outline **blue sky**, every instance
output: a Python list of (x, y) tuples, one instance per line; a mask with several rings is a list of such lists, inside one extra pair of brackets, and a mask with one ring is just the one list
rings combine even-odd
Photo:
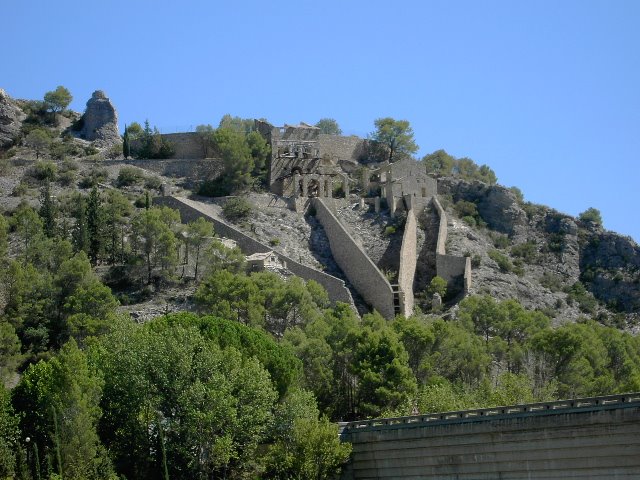
[(148, 120), (165, 132), (184, 130), (206, 122), (216, 125), (224, 113), (245, 117), (264, 117), (276, 124), (316, 121), (324, 117), (335, 117), (345, 132), (364, 136), (372, 131), (374, 118), (389, 116), (410, 121), (422, 156), (442, 147), (453, 156), (467, 156), (494, 169), (501, 184), (520, 187), (527, 199), (575, 215), (591, 206), (601, 210), (606, 228), (640, 239), (640, 217), (637, 196), (640, 179), (640, 1), (401, 1), (353, 0), (244, 2), (136, 0), (83, 1), (9, 0), (3, 1), (3, 51), (0, 63), (0, 86), (16, 98), (40, 98), (58, 85), (67, 86), (75, 97), (71, 108), (82, 111), (93, 90), (103, 89), (118, 108), (120, 124)]

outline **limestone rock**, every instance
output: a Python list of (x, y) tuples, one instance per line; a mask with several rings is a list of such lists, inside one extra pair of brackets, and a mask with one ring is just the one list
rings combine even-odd
[(0, 88), (0, 148), (5, 148), (11, 146), (14, 140), (19, 135), (22, 120), (25, 116), (21, 110), (4, 90)]
[(98, 90), (93, 93), (91, 98), (87, 103), (86, 110), (83, 117), (84, 123), (82, 135), (86, 140), (93, 141), (100, 146), (107, 146), (122, 142), (120, 136), (118, 129), (118, 120), (117, 113), (112, 103), (102, 90)]

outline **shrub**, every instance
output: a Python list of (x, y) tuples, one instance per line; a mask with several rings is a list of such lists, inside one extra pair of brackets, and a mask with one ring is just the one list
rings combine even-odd
[(116, 182), (119, 187), (131, 186), (141, 184), (144, 178), (142, 171), (135, 167), (125, 166), (120, 169)]
[(69, 186), (71, 185), (75, 182), (76, 178), (76, 172), (73, 170), (70, 170), (62, 172), (58, 175), (58, 180), (61, 185), (65, 186)]
[(91, 145), (84, 147), (84, 151), (85, 155), (90, 156), (91, 156), (95, 155), (99, 153), (99, 150), (95, 147)]
[(497, 233), (492, 233), (491, 237), (493, 241), (494, 247), (500, 249), (504, 249), (508, 247), (510, 243), (509, 237), (506, 235), (501, 234)]
[(566, 243), (565, 240), (565, 234), (561, 232), (556, 233), (551, 233), (547, 241), (547, 248), (549, 251), (558, 253), (563, 251)]
[(16, 185), (12, 191), (12, 195), (16, 197), (20, 197), (26, 194), (28, 190), (28, 185), (24, 182), (22, 181)]
[(80, 188), (86, 189), (88, 188), (92, 188), (100, 183), (104, 183), (108, 177), (108, 173), (105, 169), (99, 168), (94, 168), (89, 171), (85, 173), (79, 183)]
[(426, 290), (426, 295), (429, 300), (435, 293), (439, 294), (441, 298), (444, 298), (447, 290), (447, 284), (446, 280), (441, 277), (436, 275), (430, 282)]
[(11, 165), (8, 159), (0, 157), (0, 175), (5, 175), (9, 173), (11, 168)]
[(582, 222), (588, 222), (593, 223), (597, 225), (602, 225), (602, 219), (600, 211), (597, 209), (592, 207), (579, 214), (578, 219)]
[(521, 244), (515, 245), (511, 247), (511, 254), (512, 256), (521, 258), (524, 262), (531, 264), (536, 260), (537, 256), (537, 246), (535, 242), (531, 240)]
[(387, 226), (384, 231), (384, 235), (386, 236), (390, 236), (396, 233), (396, 227), (392, 226)]
[(162, 185), (162, 181), (159, 177), (151, 176), (152, 177), (147, 177), (146, 176), (144, 185), (146, 189), (153, 190), (158, 190), (160, 189)]
[(43, 181), (45, 180), (54, 181), (57, 173), (57, 166), (53, 162), (49, 161), (38, 161), (34, 166), (32, 170), (31, 175), (38, 180)]
[(240, 197), (234, 197), (227, 200), (224, 205), (222, 209), (224, 216), (228, 219), (232, 221), (237, 221), (242, 220), (248, 218), (251, 213), (253, 208), (251, 203), (244, 198)]
[(280, 239), (278, 238), (273, 238), (269, 240), (269, 244), (272, 246), (276, 246), (280, 245)]
[(463, 200), (457, 201), (454, 206), (454, 209), (458, 215), (458, 216), (463, 217), (470, 216), (475, 218), (478, 214), (477, 207), (475, 203)]
[(471, 227), (476, 227), (477, 223), (475, 218), (471, 216), (464, 216), (461, 220)]
[(481, 256), (478, 254), (474, 254), (471, 258), (471, 266), (474, 268), (476, 268), (480, 266), (481, 264)]
[(553, 292), (558, 292), (563, 290), (563, 281), (561, 276), (546, 272), (539, 278), (539, 283), (544, 287), (548, 289)]
[(570, 304), (574, 302), (577, 302), (581, 311), (584, 313), (594, 314), (598, 301), (592, 296), (591, 296), (582, 283), (579, 280), (570, 287), (563, 289), (568, 295), (567, 302)]
[(513, 272), (513, 265), (509, 259), (509, 258), (504, 255), (497, 250), (490, 250), (487, 255), (494, 261), (495, 261), (502, 272)]

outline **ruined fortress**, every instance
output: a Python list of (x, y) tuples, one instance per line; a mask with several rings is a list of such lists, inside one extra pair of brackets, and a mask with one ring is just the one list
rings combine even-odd
[[(355, 136), (330, 135), (321, 133), (319, 128), (304, 123), (279, 127), (257, 119), (254, 126), (272, 148), (267, 182), (271, 192), (285, 200), (291, 209), (301, 213), (313, 211), (325, 231), (332, 255), (345, 277), (365, 302), (389, 319), (398, 314), (408, 316), (413, 314), (418, 271), (423, 280), (421, 286), (437, 275), (446, 280), (449, 290), (464, 296), (471, 286), (471, 258), (446, 254), (447, 215), (437, 199), (438, 187), (437, 180), (427, 175), (421, 164), (409, 158), (393, 163), (386, 162), (366, 164), (368, 141)], [(397, 264), (397, 279), (393, 284), (366, 252), (345, 223), (337, 216), (337, 207), (355, 203), (360, 210), (388, 211), (392, 217), (403, 215), (404, 229)], [(196, 133), (168, 134), (165, 138), (173, 143), (176, 158), (202, 159), (203, 153)], [(344, 301), (348, 296), (343, 281), (328, 274), (306, 267), (297, 269), (303, 278), (319, 280), (327, 288), (333, 301)], [(194, 203), (175, 198), (171, 205), (181, 210), (184, 218), (203, 214)], [(245, 254), (266, 253), (270, 248), (254, 240)], [(240, 241), (240, 245), (247, 244), (245, 235), (234, 229), (225, 229), (228, 237)], [(421, 228), (425, 230), (426, 243), (418, 253), (418, 232)], [(300, 265), (279, 254), (290, 269)], [(215, 220), (217, 229), (222, 227), (220, 219), (208, 219)]]

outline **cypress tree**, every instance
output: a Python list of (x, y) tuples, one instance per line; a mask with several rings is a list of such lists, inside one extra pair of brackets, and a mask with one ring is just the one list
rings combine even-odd
[(125, 124), (125, 127), (123, 139), (123, 154), (125, 159), (129, 158), (130, 156), (130, 142), (128, 130), (128, 128)]
[(41, 206), (39, 212), (39, 214), (43, 221), (43, 229), (46, 236), (50, 238), (54, 237), (56, 232), (55, 212), (55, 208), (50, 192), (50, 183), (48, 179), (46, 179), (41, 191)]
[(88, 255), (93, 265), (96, 265), (98, 259), (102, 252), (103, 246), (103, 241), (102, 237), (103, 229), (103, 219), (100, 196), (96, 186), (94, 186), (89, 195), (86, 210), (86, 220), (88, 236)]

